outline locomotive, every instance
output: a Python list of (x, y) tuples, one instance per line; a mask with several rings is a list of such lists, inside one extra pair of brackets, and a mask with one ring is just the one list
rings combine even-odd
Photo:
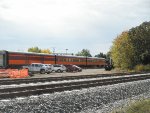
[(25, 65), (28, 65), (32, 63), (36, 63), (51, 64), (60, 64), (67, 65), (71, 64), (80, 66), (81, 67), (103, 67), (107, 65), (106, 60), (105, 58), (88, 57), (80, 56), (63, 55), (50, 54), (40, 53), (21, 52), (4, 51), (0, 51), (0, 67), (3, 68), (20, 68)]

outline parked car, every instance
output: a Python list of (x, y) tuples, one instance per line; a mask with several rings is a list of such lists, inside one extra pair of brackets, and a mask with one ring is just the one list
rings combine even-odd
[(51, 73), (53, 71), (53, 67), (48, 64), (43, 64), (43, 68), (44, 67), (47, 69), (45, 70), (47, 74)]
[(48, 67), (50, 67), (52, 71), (50, 72), (52, 72), (54, 67), (53, 66), (52, 64), (46, 64), (50, 66)]
[(23, 66), (24, 69), (28, 69), (30, 71), (28, 72), (35, 73), (39, 73), (44, 74), (49, 71), (49, 68), (45, 66), (41, 63), (33, 63), (27, 66)]
[(66, 71), (69, 72), (81, 72), (82, 70), (83, 69), (78, 66), (74, 65), (66, 65), (66, 69), (67, 67)]
[(82, 68), (76, 65), (73, 65), (79, 73), (80, 72), (82, 71)]
[(62, 72), (66, 71), (66, 67), (64, 65), (54, 64), (53, 67), (53, 71), (61, 73)]

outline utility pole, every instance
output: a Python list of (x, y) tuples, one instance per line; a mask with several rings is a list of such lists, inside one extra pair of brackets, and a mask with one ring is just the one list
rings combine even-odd
[(53, 48), (53, 54), (55, 54), (55, 47), (51, 47)]
[(68, 48), (67, 50), (66, 48), (66, 56), (67, 54)]

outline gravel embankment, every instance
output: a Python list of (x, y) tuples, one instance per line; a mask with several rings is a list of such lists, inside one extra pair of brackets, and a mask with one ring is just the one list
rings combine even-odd
[(10, 100), (1, 100), (0, 103), (0, 112), (3, 113), (28, 113), (26, 112), (33, 113), (73, 113), (77, 112), (86, 113), (106, 113), (112, 110), (112, 109), (123, 105), (126, 104), (133, 99), (144, 98), (150, 98), (150, 80), (144, 80), (140, 81), (132, 82), (105, 86), (92, 88), (79, 90), (60, 92), (62, 93), (46, 94), (38, 96), (33, 96), (22, 98), (18, 98)]

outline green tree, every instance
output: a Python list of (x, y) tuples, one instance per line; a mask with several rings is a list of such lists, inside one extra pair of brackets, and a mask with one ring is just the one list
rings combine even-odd
[(148, 57), (150, 54), (150, 22), (145, 22), (143, 23), (139, 26), (136, 27), (129, 30), (129, 34), (130, 40), (133, 45), (135, 53), (134, 58), (134, 62), (137, 64), (149, 64), (150, 62), (150, 57)]
[(91, 55), (89, 50), (87, 49), (82, 49), (82, 51), (77, 53), (76, 55), (79, 56), (83, 56), (92, 57), (92, 55)]
[(105, 54), (101, 52), (98, 54), (94, 56), (100, 58), (105, 58), (107, 64), (112, 65), (113, 65), (110, 55), (110, 52), (109, 52), (106, 54)]
[(111, 56), (113, 60), (115, 68), (116, 67), (118, 67), (124, 69), (131, 69), (135, 67), (136, 65), (141, 64), (150, 64), (150, 22), (145, 22), (141, 24), (141, 25), (131, 29), (128, 31), (124, 32), (120, 35), (114, 40), (113, 45), (111, 48), (110, 53), (111, 51)]
[(106, 58), (107, 56), (107, 55), (101, 52), (99, 54), (95, 55), (95, 57), (102, 58)]

